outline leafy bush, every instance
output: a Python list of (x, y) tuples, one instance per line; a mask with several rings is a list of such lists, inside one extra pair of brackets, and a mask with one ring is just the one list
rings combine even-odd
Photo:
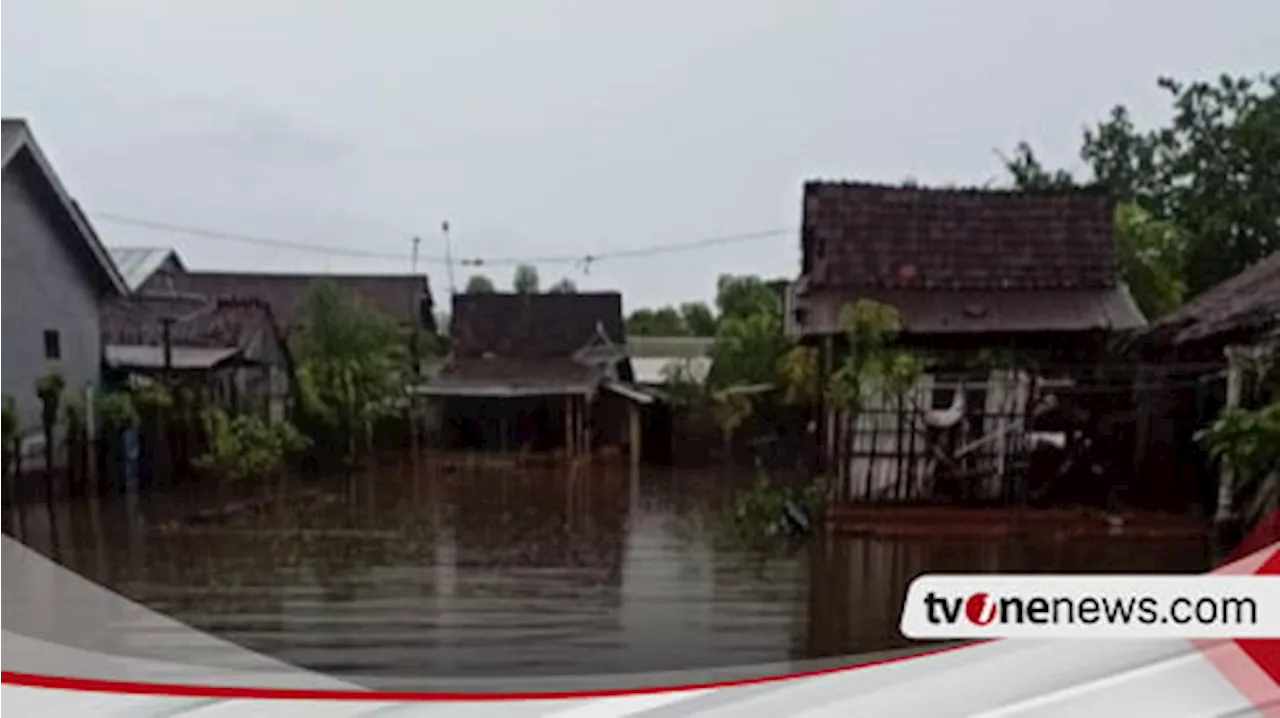
[(105, 433), (114, 433), (138, 424), (139, 416), (133, 398), (129, 393), (117, 391), (100, 393), (96, 400), (96, 409), (101, 428)]
[(9, 394), (0, 394), (0, 476), (4, 475), (9, 469), (9, 462), (13, 457), (13, 440), (18, 434), (18, 405)]
[(167, 409), (173, 405), (173, 396), (169, 389), (162, 384), (152, 381), (141, 385), (133, 390), (135, 406), (144, 411)]
[(65, 386), (65, 380), (58, 371), (50, 371), (38, 380), (36, 386), (36, 392), (42, 403), (42, 418), (45, 428), (52, 428), (57, 422), (59, 406)]
[(209, 442), (208, 451), (196, 459), (195, 465), (200, 469), (231, 480), (242, 480), (250, 478), (267, 478), (280, 472), (290, 457), (306, 448), (310, 442), (289, 422), (271, 422), (255, 416), (242, 415), (232, 418), (220, 408), (212, 407), (205, 410), (202, 415)]

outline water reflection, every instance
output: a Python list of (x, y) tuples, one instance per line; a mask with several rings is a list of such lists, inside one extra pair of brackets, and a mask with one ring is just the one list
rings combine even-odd
[[(1202, 541), (977, 542), (816, 539), (801, 550), (763, 556), (725, 542), (715, 523), (728, 492), (751, 477), (579, 467), (571, 472), (492, 470), (444, 471), (424, 459), (387, 457), (366, 474), (328, 481), (241, 488), (231, 494), (206, 488), (61, 504), (51, 513), (40, 503), (27, 506), (21, 518), (6, 513), (5, 530), (72, 569), (179, 620), (304, 667), (351, 676), (542, 675), (625, 672), (762, 663), (871, 651), (905, 645), (896, 628), (906, 585), (924, 571), (1203, 571), (1208, 564)], [(241, 511), (211, 518), (207, 508), (232, 501)]]

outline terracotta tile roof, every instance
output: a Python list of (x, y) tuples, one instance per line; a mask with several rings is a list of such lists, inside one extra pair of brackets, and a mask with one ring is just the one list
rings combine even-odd
[(332, 281), (342, 291), (356, 298), (365, 305), (389, 316), (403, 326), (433, 326), (428, 279), (425, 275), (375, 275), (273, 274), (218, 272), (186, 272), (163, 276), (154, 276), (143, 285), (142, 291), (176, 291), (207, 296), (212, 299), (259, 299), (268, 303), (276, 319), (286, 331), (296, 330), (302, 322), (307, 299), (313, 285), (321, 281)]
[(1151, 348), (1179, 345), (1210, 340), (1223, 335), (1242, 332), (1262, 335), (1280, 327), (1280, 250), (1237, 275), (1200, 294), (1182, 307), (1158, 321), (1143, 339), (1143, 344)]
[(486, 354), (516, 358), (551, 357), (570, 357), (597, 338), (597, 328), (601, 328), (612, 343), (620, 345), (625, 341), (620, 294), (613, 292), (564, 294), (523, 294), (493, 293), (456, 295), (453, 299), (453, 310), (450, 325), (455, 357), (477, 357)]
[(932, 189), (837, 182), (809, 182), (804, 187), (802, 241), (805, 271), (812, 287), (848, 287), (982, 289), (1021, 289), (1111, 287), (1116, 283), (1117, 260), (1113, 231), (1113, 203), (1104, 193), (1091, 189), (1036, 193), (969, 189)]

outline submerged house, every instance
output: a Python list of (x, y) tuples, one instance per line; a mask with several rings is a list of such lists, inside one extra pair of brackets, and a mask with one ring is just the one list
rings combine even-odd
[(444, 445), (454, 449), (549, 454), (571, 456), (627, 448), (636, 461), (641, 449), (641, 408), (654, 403), (656, 398), (633, 383), (634, 374), (626, 346), (620, 294), (611, 293), (519, 294), (480, 293), (454, 296), (450, 327), (453, 350), (438, 374), (417, 391), (443, 403)]
[(1222, 467), (1213, 468), (1195, 438), (1196, 432), (1208, 426), (1225, 406), (1248, 406), (1254, 397), (1244, 370), (1251, 354), (1270, 353), (1273, 364), (1280, 355), (1280, 250), (1241, 273), (1198, 295), (1176, 311), (1160, 319), (1136, 340), (1133, 348), (1144, 365), (1137, 400), (1139, 407), (1135, 476), (1146, 483), (1157, 484), (1175, 501), (1217, 508), (1220, 520), (1228, 517), (1233, 507), (1217, 495), (1224, 478)]
[(126, 285), (91, 226), (54, 171), (25, 120), (3, 119), (3, 393), (14, 401), (17, 410), (20, 435), (38, 434), (41, 427), (41, 403), (36, 394), (36, 383), (49, 372), (57, 372), (64, 378), (67, 395), (77, 396), (100, 380), (100, 323), (103, 304), (128, 292)]
[(784, 323), (789, 336), (819, 350), (823, 382), (847, 349), (839, 322), (842, 307), (864, 298), (896, 308), (902, 321), (900, 344), (929, 359), (926, 371), (906, 396), (865, 407), (853, 421), (825, 407), (820, 441), (847, 500), (923, 500), (952, 497), (984, 501), (1008, 500), (1018, 491), (1017, 468), (1025, 464), (1029, 426), (1040, 409), (1036, 397), (1050, 379), (1064, 379), (1093, 363), (1112, 334), (1144, 328), (1146, 321), (1118, 276), (1118, 261), (1113, 229), (1113, 204), (1105, 194), (1089, 189), (1033, 193), (968, 189), (931, 189), (846, 182), (810, 182), (803, 187), (802, 272), (787, 292)]

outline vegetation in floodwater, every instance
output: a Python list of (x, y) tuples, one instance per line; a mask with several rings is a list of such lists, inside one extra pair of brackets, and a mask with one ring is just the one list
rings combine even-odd
[(778, 484), (762, 473), (752, 485), (737, 490), (727, 504), (720, 521), (722, 538), (753, 553), (766, 554), (791, 547), (814, 531), (826, 503), (829, 487), (822, 477), (813, 479), (803, 486), (786, 486)]
[(110, 391), (98, 395), (96, 402), (96, 412), (101, 429), (108, 433), (114, 433), (139, 424), (139, 416), (132, 395), (126, 392), (118, 391)]
[(209, 440), (208, 450), (194, 461), (197, 468), (233, 481), (255, 478), (276, 477), (284, 468), (288, 460), (308, 446), (309, 442), (292, 424), (282, 421), (269, 421), (257, 416), (241, 415), (233, 418), (220, 408), (210, 407), (203, 412), (202, 417)]

